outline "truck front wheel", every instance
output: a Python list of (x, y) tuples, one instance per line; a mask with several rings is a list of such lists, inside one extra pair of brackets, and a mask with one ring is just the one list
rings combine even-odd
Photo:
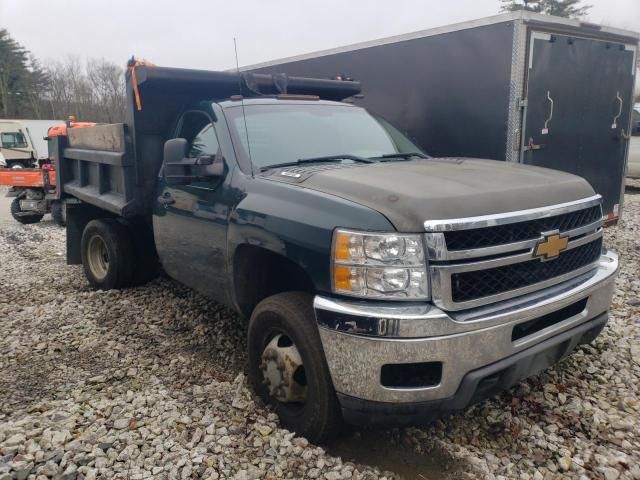
[(132, 242), (127, 228), (114, 219), (91, 220), (84, 229), (81, 241), (81, 253), (83, 266), (86, 277), (93, 288), (105, 290), (126, 287), (132, 285), (134, 259)]
[(302, 292), (286, 292), (269, 297), (258, 304), (251, 317), (248, 335), (249, 357), (249, 380), (253, 388), (263, 401), (272, 405), (283, 426), (314, 442), (323, 442), (337, 435), (342, 427), (341, 411), (326, 362), (312, 307), (312, 296)]

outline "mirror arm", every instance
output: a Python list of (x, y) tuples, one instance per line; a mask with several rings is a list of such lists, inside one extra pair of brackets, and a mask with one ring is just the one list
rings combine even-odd
[(211, 155), (201, 155), (195, 158), (196, 162), (194, 163), (197, 165), (210, 165), (214, 163), (215, 161), (215, 156)]

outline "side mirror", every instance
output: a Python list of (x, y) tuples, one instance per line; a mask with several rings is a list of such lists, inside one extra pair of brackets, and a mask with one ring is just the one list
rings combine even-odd
[(221, 154), (211, 155), (203, 155), (193, 158), (187, 156), (189, 148), (186, 140), (182, 138), (175, 138), (167, 141), (164, 146), (164, 173), (167, 184), (172, 186), (179, 185), (187, 185), (196, 181), (205, 181), (216, 177), (220, 177), (224, 172), (224, 159)]
[(188, 149), (188, 143), (186, 139), (180, 138), (175, 138), (167, 141), (164, 146), (164, 154), (163, 161), (165, 165), (177, 164), (187, 157)]

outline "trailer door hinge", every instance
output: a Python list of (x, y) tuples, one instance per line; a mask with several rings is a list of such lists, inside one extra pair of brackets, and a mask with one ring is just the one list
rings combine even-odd
[(527, 107), (528, 105), (528, 99), (526, 98), (520, 98), (522, 99), (518, 99), (518, 108), (522, 109)]

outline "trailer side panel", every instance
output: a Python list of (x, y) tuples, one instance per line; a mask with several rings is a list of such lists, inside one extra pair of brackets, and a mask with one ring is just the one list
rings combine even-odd
[(330, 78), (341, 75), (361, 81), (364, 98), (354, 101), (394, 124), (429, 153), (436, 156), (465, 156), (504, 160), (508, 117), (514, 22), (504, 22), (426, 37), (412, 39), (259, 68), (255, 72), (276, 74), (283, 72), (293, 75)]

